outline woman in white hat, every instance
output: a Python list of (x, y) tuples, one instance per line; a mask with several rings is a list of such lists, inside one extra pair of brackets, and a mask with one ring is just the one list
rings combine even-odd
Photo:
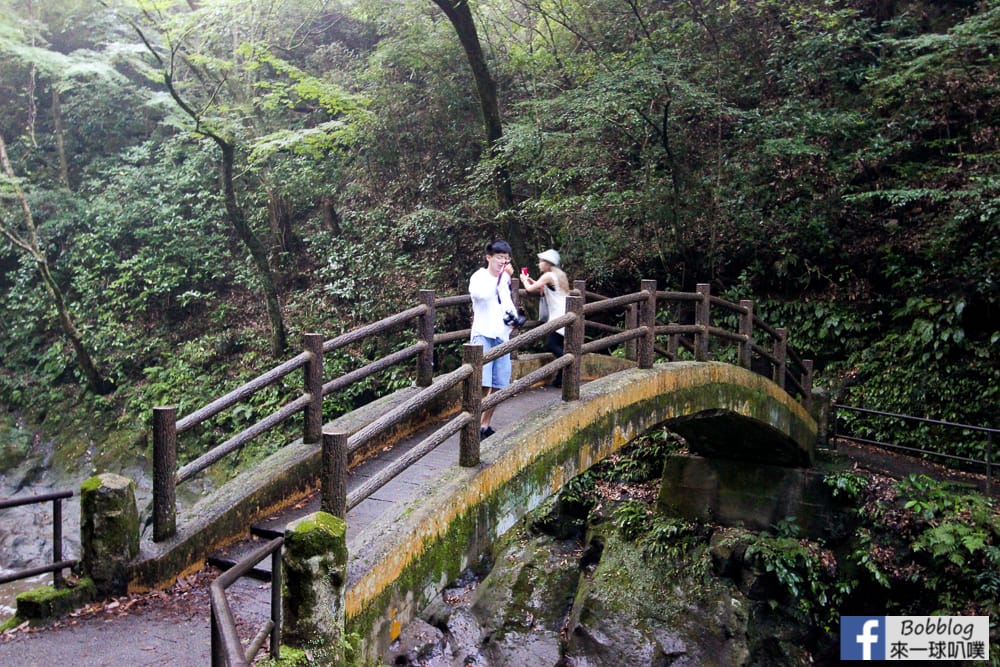
[[(527, 293), (541, 293), (542, 298), (540, 309), (541, 319), (547, 322), (566, 313), (566, 298), (569, 292), (569, 284), (567, 276), (560, 267), (561, 259), (559, 253), (553, 249), (548, 249), (537, 255), (539, 262), (538, 266), (541, 274), (537, 281), (533, 279), (525, 273), (522, 277)], [(563, 356), (565, 328), (561, 328), (549, 334), (546, 340), (546, 350), (552, 353), (557, 358)], [(560, 388), (562, 375), (561, 370), (552, 385)]]

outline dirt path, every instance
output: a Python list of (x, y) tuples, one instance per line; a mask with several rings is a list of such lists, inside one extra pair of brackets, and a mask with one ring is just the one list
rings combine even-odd
[[(975, 473), (958, 470), (927, 460), (896, 452), (880, 447), (839, 440), (835, 443), (837, 453), (849, 458), (858, 468), (900, 479), (913, 475), (925, 475), (934, 479), (961, 484), (976, 488), (982, 493), (986, 492), (986, 478), (984, 473)], [(994, 466), (993, 475), (992, 494), (993, 498), (1000, 498), (1000, 466)]]

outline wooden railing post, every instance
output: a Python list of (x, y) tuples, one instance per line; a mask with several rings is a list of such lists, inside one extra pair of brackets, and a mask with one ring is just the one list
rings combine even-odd
[[(639, 325), (639, 310), (636, 304), (629, 304), (626, 308), (624, 319), (625, 330), (635, 330)], [(633, 361), (638, 361), (638, 346), (635, 339), (631, 339), (625, 343), (624, 349), (626, 359)]]
[(751, 368), (752, 361), (753, 319), (753, 300), (742, 300), (738, 303), (745, 312), (741, 313), (739, 317), (739, 334), (745, 336), (745, 340), (739, 345), (738, 362), (740, 366), (747, 369)]
[(785, 388), (785, 379), (787, 364), (787, 330), (784, 328), (777, 328), (777, 337), (774, 342), (773, 354), (776, 360), (773, 377), (773, 381), (781, 387)]
[(586, 305), (586, 280), (578, 279), (573, 281), (572, 289), (579, 293), (579, 297), (583, 300), (583, 304)]
[(176, 428), (176, 407), (153, 407), (153, 539), (155, 543), (167, 539), (176, 534), (176, 487), (175, 480), (177, 455), (176, 446), (177, 433)]
[(323, 335), (315, 333), (306, 333), (303, 340), (303, 348), (311, 356), (303, 368), (305, 379), (304, 390), (310, 397), (310, 401), (304, 411), (303, 442), (307, 444), (317, 443), (321, 440), (323, 419)]
[(323, 431), (322, 436), (321, 488), (321, 510), (339, 518), (346, 520), (347, 507), (347, 472), (348, 433), (340, 431)]
[(571, 365), (563, 369), (562, 396), (562, 401), (573, 401), (579, 399), (580, 391), (582, 364), (582, 351), (584, 339), (585, 320), (584, 315), (584, 296), (566, 296), (566, 312), (576, 314), (576, 319), (565, 328), (564, 345), (564, 354), (573, 354), (573, 361)]
[(710, 360), (709, 340), (710, 335), (708, 329), (710, 325), (710, 285), (702, 283), (696, 285), (696, 290), (701, 297), (696, 303), (695, 318), (695, 324), (700, 327), (698, 333), (695, 334), (695, 355), (696, 361), (706, 361)]
[(803, 374), (801, 379), (801, 383), (803, 394), (802, 404), (807, 410), (811, 408), (812, 404), (813, 365), (815, 363), (810, 359), (803, 359)]
[(463, 345), (463, 363), (471, 366), (472, 372), (465, 380), (463, 384), (462, 410), (471, 416), (469, 422), (462, 427), (460, 438), (460, 453), (459, 462), (462, 467), (473, 467), (478, 465), (480, 461), (480, 426), (482, 411), (482, 381), (483, 349), (482, 345), (467, 343)]
[(657, 300), (656, 293), (657, 285), (656, 280), (642, 279), (640, 290), (646, 293), (646, 300), (639, 302), (639, 314), (640, 324), (647, 329), (645, 336), (639, 340), (638, 361), (639, 368), (652, 368), (655, 357), (655, 344), (656, 308)]
[(432, 384), (434, 372), (434, 335), (436, 314), (435, 309), (435, 290), (421, 289), (420, 294), (420, 300), (427, 310), (418, 320), (418, 336), (420, 340), (426, 343), (426, 348), (418, 355), (416, 384), (420, 387), (427, 387)]

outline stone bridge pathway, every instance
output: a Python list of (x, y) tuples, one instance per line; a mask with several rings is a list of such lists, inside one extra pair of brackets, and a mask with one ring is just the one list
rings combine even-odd
[[(217, 572), (212, 567), (181, 581), (168, 591), (129, 596), (88, 606), (68, 617), (41, 628), (25, 628), (0, 636), (0, 667), (49, 667), (60, 664), (84, 667), (166, 665), (174, 667), (202, 667), (211, 664), (209, 585)], [(458, 437), (457, 433), (348, 513), (348, 549), (351, 554), (361, 553), (366, 547), (351, 538), (372, 521), (387, 518), (394, 508), (401, 508), (420, 495), (422, 485), (437, 470), (458, 463)], [(270, 585), (246, 576), (229, 589), (230, 600), (244, 640), (252, 636), (269, 615)], [(561, 400), (560, 390), (540, 386), (516, 396), (497, 407), (492, 424), (501, 437), (507, 425), (516, 425), (525, 415)], [(432, 425), (354, 468), (349, 479), (349, 494), (384, 466), (407, 452), (438, 426)], [(320, 509), (318, 493), (292, 507), (255, 524), (260, 532), (281, 531), (288, 522)], [(264, 542), (262, 537), (250, 537), (216, 554), (212, 558), (239, 560), (242, 555)], [(270, 558), (261, 563), (260, 577), (268, 574)]]
[[(427, 480), (434, 478), (439, 470), (457, 464), (459, 456), (459, 435), (455, 434), (347, 513), (349, 554), (360, 554), (366, 546), (358, 542), (358, 533), (372, 522), (389, 514), (397, 508), (404, 507), (420, 496)], [(306, 500), (255, 523), (252, 529), (255, 534), (240, 542), (212, 555), (212, 560), (237, 562), (246, 554), (281, 532), (289, 522), (320, 510), (320, 496), (316, 491)], [(499, 405), (491, 423), (501, 437), (506, 427), (542, 407), (558, 402), (561, 396), (560, 390), (548, 387), (537, 387), (520, 394)], [(439, 422), (427, 426), (394, 446), (363, 462), (351, 470), (347, 490), (349, 494), (383, 469), (404, 455), (439, 427)], [(269, 577), (270, 559), (260, 563), (260, 573)]]

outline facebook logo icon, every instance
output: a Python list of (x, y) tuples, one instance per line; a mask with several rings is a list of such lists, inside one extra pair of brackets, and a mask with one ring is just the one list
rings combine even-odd
[(886, 635), (885, 616), (841, 616), (840, 631), (840, 659), (845, 660), (885, 660), (885, 639)]

